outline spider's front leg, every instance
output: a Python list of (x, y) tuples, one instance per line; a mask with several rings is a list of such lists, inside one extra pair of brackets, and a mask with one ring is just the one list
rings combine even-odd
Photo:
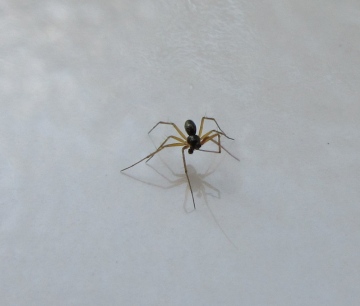
[[(213, 136), (213, 135), (222, 135), (232, 140), (234, 140), (234, 139), (229, 137), (222, 132), (220, 131), (215, 130), (211, 130), (199, 138), (202, 140), (200, 141), (203, 141), (208, 138)], [(205, 140), (204, 144), (206, 142)], [(210, 134), (214, 134), (212, 135)]]
[[(201, 120), (201, 122), (199, 132), (199, 137), (203, 137), (201, 136), (202, 134), (204, 122), (206, 120), (210, 120), (214, 121), (218, 128), (221, 132), (221, 134), (229, 139), (234, 140), (234, 139), (226, 135), (224, 131), (221, 129), (219, 125), (215, 119), (216, 118), (203, 117)], [(205, 135), (208, 134), (207, 132)], [(214, 131), (218, 132), (215, 130), (214, 130)]]

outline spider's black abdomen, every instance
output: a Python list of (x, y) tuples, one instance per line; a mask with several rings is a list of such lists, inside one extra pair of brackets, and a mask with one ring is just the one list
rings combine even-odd
[(186, 121), (184, 126), (186, 131), (188, 135), (193, 136), (191, 135), (196, 135), (196, 127), (195, 123), (191, 120), (188, 120)]
[[(200, 138), (198, 135), (189, 135), (187, 139), (187, 143), (189, 144), (191, 149), (192, 149), (192, 152), (195, 148), (196, 150), (200, 149), (201, 145)], [(189, 153), (191, 154), (190, 151)]]

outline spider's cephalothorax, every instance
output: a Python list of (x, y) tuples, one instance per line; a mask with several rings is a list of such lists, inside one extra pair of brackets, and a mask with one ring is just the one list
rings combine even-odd
[[(120, 171), (126, 170), (132, 167), (145, 160), (148, 161), (156, 154), (162, 150), (166, 148), (175, 147), (182, 147), (182, 155), (185, 173), (188, 182), (192, 197), (195, 210), (195, 202), (192, 189), (189, 178), (186, 164), (185, 155), (185, 150), (187, 149), (189, 154), (191, 154), (196, 150), (205, 151), (203, 152), (221, 153), (221, 149), (223, 149), (233, 157), (238, 160), (237, 158), (230, 153), (221, 145), (220, 140), (220, 136), (223, 136), (232, 140), (234, 140), (226, 135), (221, 129), (217, 122), (214, 118), (202, 117), (198, 135), (196, 133), (196, 127), (195, 123), (191, 120), (187, 120), (185, 123), (185, 128), (188, 138), (173, 122), (167, 122), (161, 121), (156, 124), (149, 132), (149, 133), (160, 124), (172, 125), (178, 133), (177, 137), (173, 135), (168, 136), (158, 148), (158, 149), (153, 152), (134, 164), (125, 168)], [(218, 130), (213, 129), (203, 134), (203, 128), (205, 120), (213, 121), (217, 125)], [(218, 151), (211, 150), (207, 150), (199, 149), (205, 144), (209, 142), (211, 142), (218, 146)], [(174, 140), (177, 142), (170, 143), (166, 143), (170, 140)]]
[(191, 154), (192, 154), (194, 150), (196, 150), (200, 149), (201, 145), (201, 140), (199, 136), (197, 135), (196, 134), (196, 127), (195, 123), (191, 120), (187, 120), (184, 126), (186, 131), (189, 136), (187, 138), (187, 143), (189, 144), (190, 148), (188, 149), (188, 153)]

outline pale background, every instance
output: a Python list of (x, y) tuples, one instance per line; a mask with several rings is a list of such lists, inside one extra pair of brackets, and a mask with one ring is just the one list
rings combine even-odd
[[(237, 1), (140, 1), (0, 0), (0, 305), (360, 305), (360, 4), (359, 0)], [(180, 148), (166, 149), (147, 164), (140, 164), (123, 174), (119, 171), (147, 155), (167, 136), (176, 133), (170, 126), (158, 127), (149, 137), (147, 133), (158, 120), (174, 121), (182, 129), (186, 118), (199, 123), (203, 115), (215, 117), (224, 131), (236, 140), (224, 140), (224, 146), (242, 161), (237, 161), (224, 152), (220, 155), (200, 152), (187, 156), (197, 207), (194, 212), (182, 165)], [(211, 121), (204, 129), (215, 128)]]

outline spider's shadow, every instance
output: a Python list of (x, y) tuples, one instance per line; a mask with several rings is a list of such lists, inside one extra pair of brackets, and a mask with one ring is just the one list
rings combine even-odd
[[(170, 184), (164, 185), (155, 183), (143, 180), (126, 173), (123, 174), (135, 180), (148, 185), (163, 189), (171, 189), (184, 184), (186, 185), (186, 189), (183, 203), (184, 209), (187, 213), (194, 211), (194, 209), (187, 209), (188, 198), (190, 193), (190, 189), (188, 183), (185, 173), (175, 173), (163, 159), (159, 155), (158, 157), (161, 161), (175, 179), (171, 179), (169, 178), (151, 165), (147, 163), (146, 165), (149, 167), (160, 176), (166, 180)], [(204, 197), (205, 202), (208, 206), (208, 196), (219, 199), (221, 198), (221, 191), (206, 181), (205, 179), (215, 171), (215, 169), (211, 171), (208, 169), (204, 174), (197, 173), (195, 169), (191, 164), (187, 164), (188, 173), (191, 183), (193, 190), (194, 195), (198, 198)]]
[[(232, 240), (231, 240), (222, 227), (211, 209), (208, 200), (208, 196), (219, 199), (221, 198), (221, 194), (220, 190), (210, 184), (204, 179), (213, 173), (222, 161), (220, 160), (216, 165), (213, 170), (210, 171), (210, 167), (206, 170), (204, 174), (197, 173), (195, 169), (191, 164), (187, 164), (188, 172), (189, 176), (192, 186), (194, 194), (198, 197), (204, 196), (205, 203), (208, 208), (211, 215), (214, 221), (228, 241), (237, 249), (238, 249)], [(172, 180), (167, 177), (159, 171), (149, 164), (147, 164), (150, 168), (167, 181), (171, 185), (166, 186), (145, 181), (137, 178), (126, 173), (123, 174), (135, 180), (145, 184), (163, 189), (170, 189), (181, 185), (186, 183), (186, 191), (183, 204), (185, 212), (189, 213), (194, 211), (194, 209), (188, 210), (186, 207), (186, 203), (188, 202), (188, 198), (190, 191), (185, 173), (180, 174), (173, 171), (165, 161), (161, 157), (158, 153), (158, 157), (165, 166), (176, 179)], [(206, 191), (206, 187), (210, 189), (216, 193), (214, 194)]]

